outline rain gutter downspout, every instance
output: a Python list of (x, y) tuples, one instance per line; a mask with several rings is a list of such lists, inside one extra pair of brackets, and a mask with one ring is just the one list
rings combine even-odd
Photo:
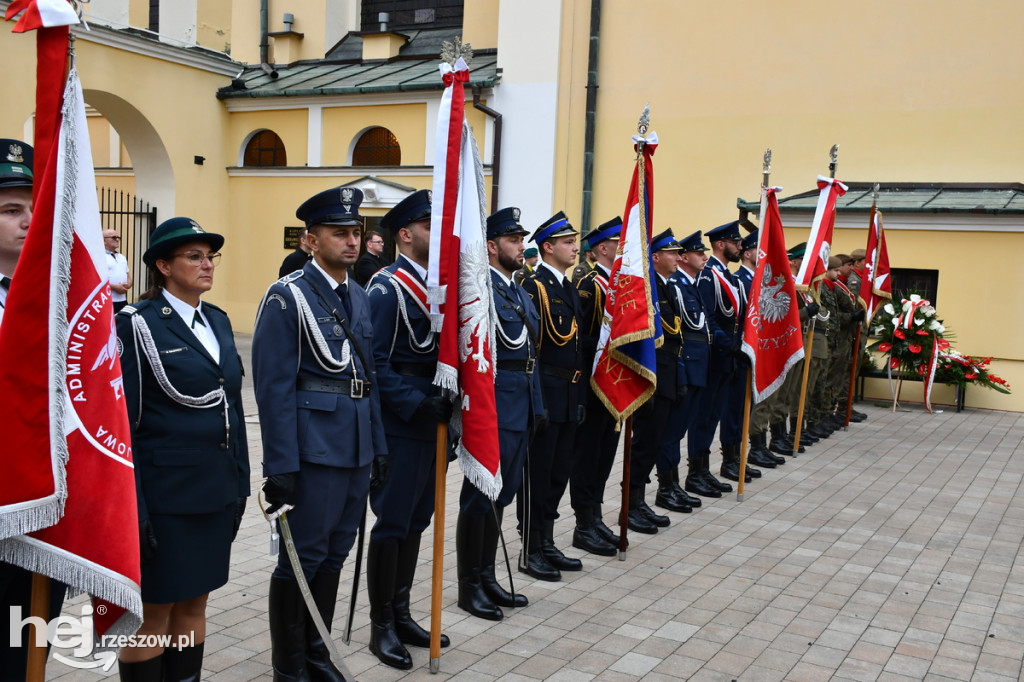
[(260, 0), (260, 66), (263, 71), (272, 78), (277, 78), (279, 73), (268, 63), (269, 53), (269, 22), (268, 18), (269, 10), (269, 0)]
[(593, 188), (595, 133), (596, 125), (596, 105), (598, 85), (598, 62), (601, 7), (601, 0), (591, 0), (591, 22), (589, 43), (587, 89), (585, 113), (585, 131), (583, 169), (582, 202), (580, 226), (580, 234), (585, 235), (590, 231), (591, 221), (591, 208)]
[(500, 181), (502, 126), (502, 114), (491, 108), (481, 103), (481, 85), (473, 85), (473, 107), (482, 112), (493, 119), (493, 138), (492, 165), (491, 214), (497, 212), (499, 206), (498, 197)]

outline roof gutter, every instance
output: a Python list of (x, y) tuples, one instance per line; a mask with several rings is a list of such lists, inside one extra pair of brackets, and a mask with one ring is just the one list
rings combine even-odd
[(492, 162), (491, 214), (497, 212), (499, 204), (498, 200), (500, 181), (501, 155), (502, 127), (502, 114), (491, 108), (481, 103), (481, 85), (472, 86), (473, 94), (473, 107), (482, 112), (493, 119), (494, 123)]
[(601, 0), (591, 0), (591, 22), (589, 42), (587, 92), (585, 110), (585, 130), (583, 170), (582, 203), (580, 225), (580, 234), (585, 235), (590, 231), (593, 184), (595, 136), (596, 124), (596, 105), (598, 85), (598, 62), (601, 7)]
[(268, 18), (269, 10), (269, 0), (260, 0), (260, 67), (266, 74), (275, 79), (278, 77), (278, 72), (268, 63), (269, 53), (269, 22)]

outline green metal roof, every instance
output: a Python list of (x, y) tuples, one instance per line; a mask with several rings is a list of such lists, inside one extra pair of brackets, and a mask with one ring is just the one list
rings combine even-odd
[[(878, 208), (887, 212), (928, 213), (966, 213), (1005, 214), (1024, 213), (1024, 183), (879, 183)], [(872, 191), (875, 183), (845, 182), (849, 191), (837, 201), (837, 210), (869, 211), (872, 204)], [(820, 191), (815, 189), (792, 196), (779, 198), (780, 210), (809, 211), (814, 212)], [(757, 214), (761, 201), (749, 201), (738, 197), (736, 207)]]
[[(250, 67), (229, 86), (219, 89), (218, 99), (272, 97), (347, 95), (394, 92), (442, 90), (444, 86), (439, 73), (440, 57), (433, 57), (371, 62), (341, 62), (333, 60), (319, 60), (298, 62), (285, 66), (276, 66), (277, 78), (265, 73), (258, 65)], [(470, 86), (493, 87), (499, 80), (496, 53), (477, 53), (470, 64)]]

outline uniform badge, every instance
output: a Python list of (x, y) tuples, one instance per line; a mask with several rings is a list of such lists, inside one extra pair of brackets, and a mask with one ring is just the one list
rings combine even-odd
[(432, 190), (427, 190), (427, 195), (428, 203), (431, 203), (432, 205)]
[(339, 337), (342, 336), (343, 330), (341, 326), (339, 325), (335, 325), (333, 329), (334, 334)]
[(512, 212), (513, 220), (517, 222), (517, 224), (520, 220), (520, 217), (521, 213), (520, 209), (513, 207)]
[(123, 355), (123, 349), (124, 351), (123, 343), (120, 337), (118, 337), (117, 340), (117, 353), (118, 357), (124, 356)]
[(170, 307), (166, 306), (161, 309), (161, 313), (166, 316), (172, 314), (172, 310)]
[(23, 148), (18, 143), (11, 143), (9, 147), (8, 153), (6, 157), (7, 160), (14, 163), (24, 163), (23, 155)]
[(194, 220), (190, 220), (190, 226), (193, 231), (200, 234), (204, 234), (204, 231), (198, 223)]
[(351, 213), (350, 207), (354, 199), (354, 190), (349, 187), (343, 187), (340, 192), (341, 196), (341, 202), (346, 213)]

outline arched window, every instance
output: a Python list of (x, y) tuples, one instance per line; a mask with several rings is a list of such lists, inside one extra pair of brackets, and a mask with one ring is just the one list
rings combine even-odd
[(359, 138), (353, 150), (352, 166), (396, 166), (401, 165), (401, 150), (397, 139), (391, 131), (382, 127), (374, 127), (365, 131)]
[(287, 166), (286, 151), (282, 141), (278, 135), (270, 130), (261, 130), (253, 135), (246, 145), (243, 157), (243, 166)]

